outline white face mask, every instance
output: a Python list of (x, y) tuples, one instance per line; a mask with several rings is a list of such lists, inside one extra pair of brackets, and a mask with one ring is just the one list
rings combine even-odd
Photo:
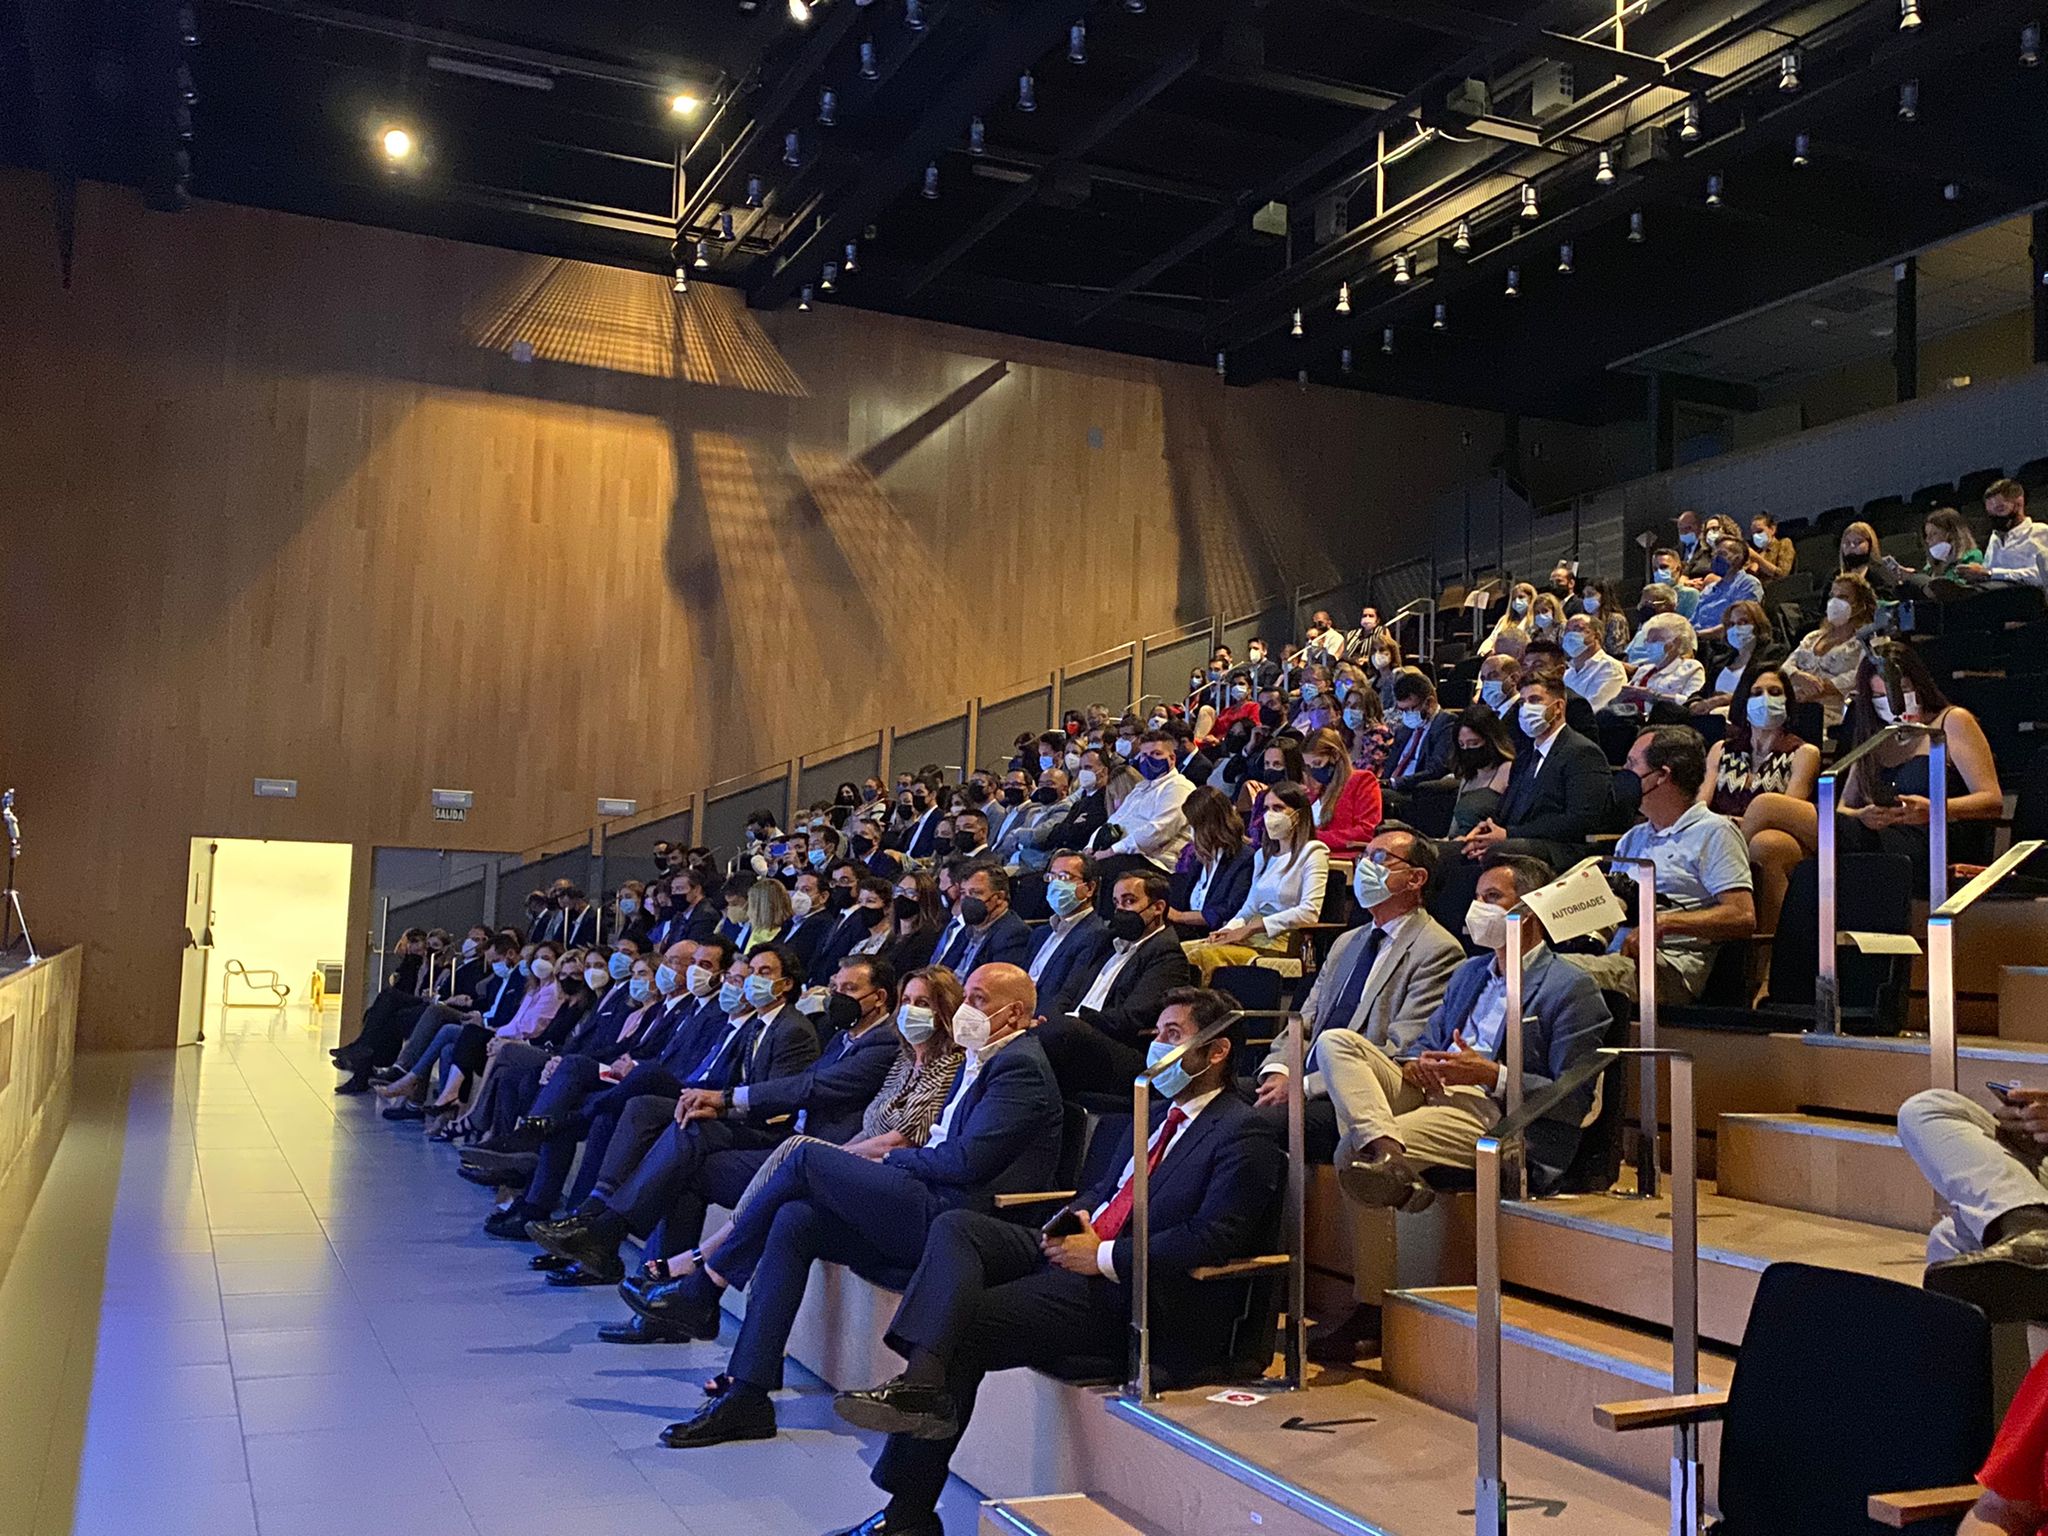
[(1903, 691), (1902, 696), (1904, 707), (1903, 715), (1894, 712), (1887, 692), (1880, 686), (1873, 694), (1873, 706), (1880, 719), (1889, 726), (1901, 719), (1917, 719), (1919, 711), (1917, 697), (1910, 691)]
[(701, 999), (710, 996), (717, 986), (720, 976), (712, 968), (697, 964), (692, 964), (687, 968), (686, 979), (688, 990), (693, 996)]
[(1832, 597), (1827, 602), (1825, 610), (1827, 621), (1837, 627), (1845, 626), (1850, 620), (1852, 611), (1850, 602), (1846, 598)]
[(935, 1030), (935, 1015), (930, 1007), (906, 1003), (899, 1008), (896, 1021), (899, 1033), (905, 1042), (914, 1046), (930, 1039)]
[(1534, 740), (1540, 740), (1548, 726), (1548, 710), (1546, 705), (1532, 701), (1522, 703), (1518, 710), (1518, 721), (1524, 733)]
[(1952, 543), (1948, 541), (1940, 541), (1927, 546), (1927, 552), (1930, 558), (1936, 561), (1944, 561), (1948, 559), (1953, 549)]
[(594, 992), (602, 990), (610, 980), (608, 971), (603, 966), (587, 966), (582, 973), (587, 987)]
[(1166, 722), (1166, 717), (1162, 715), (1153, 715), (1148, 718), (1147, 726), (1149, 730), (1158, 731)]
[(1782, 726), (1787, 718), (1787, 703), (1782, 695), (1753, 694), (1747, 699), (1746, 712), (1750, 725), (1756, 729), (1774, 729)]
[(1582, 633), (1575, 631), (1567, 631), (1561, 641), (1562, 647), (1569, 657), (1576, 659), (1584, 653), (1588, 645), (1587, 637)]
[(1096, 787), (1097, 781), (1095, 771), (1091, 768), (1083, 768), (1079, 770), (1076, 782), (1079, 789), (1084, 792), (1092, 792)]
[(532, 962), (531, 972), (534, 979), (545, 982), (553, 976), (556, 968), (555, 962), (544, 957), (539, 957)]
[(807, 917), (814, 909), (814, 900), (810, 893), (802, 890), (791, 892), (790, 899), (793, 916), (799, 918)]
[(951, 1031), (956, 1044), (969, 1051), (983, 1050), (994, 1038), (994, 1029), (991, 1016), (970, 1004), (963, 1003), (955, 1012)]
[(1264, 812), (1263, 823), (1267, 837), (1277, 843), (1286, 843), (1294, 822), (1293, 812), (1284, 809), (1269, 809)]
[(1750, 626), (1730, 626), (1725, 633), (1729, 644), (1739, 651), (1746, 649), (1754, 638), (1754, 628)]
[(1507, 911), (1475, 898), (1468, 906), (1464, 924), (1466, 933), (1473, 943), (1484, 949), (1498, 950), (1505, 944)]

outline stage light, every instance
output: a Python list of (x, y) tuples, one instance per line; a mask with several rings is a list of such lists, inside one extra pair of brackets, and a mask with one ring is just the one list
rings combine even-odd
[(1520, 216), (1523, 220), (1532, 221), (1537, 219), (1540, 215), (1537, 190), (1532, 182), (1524, 182), (1520, 189)]
[(1036, 111), (1035, 84), (1033, 76), (1027, 71), (1019, 77), (1016, 109), (1020, 112), (1029, 113)]
[(1340, 370), (1345, 376), (1352, 374), (1354, 366), (1354, 356), (1351, 348), (1346, 347), (1340, 350)]
[(1723, 206), (1723, 177), (1718, 173), (1707, 176), (1705, 204), (1711, 208), (1719, 208)]
[(177, 67), (175, 75), (179, 100), (188, 105), (196, 104), (198, 98), (194, 78), (188, 65), (180, 61)]
[(1335, 307), (1335, 312), (1340, 315), (1347, 315), (1351, 313), (1351, 302), (1348, 282), (1342, 282), (1338, 291)]
[(863, 40), (859, 46), (859, 74), (862, 79), (873, 81), (878, 78), (878, 68), (876, 46), (872, 40)]
[(710, 264), (708, 252), (708, 242), (700, 239), (695, 243), (694, 266), (700, 270), (707, 269)]
[(700, 108), (702, 103), (699, 97), (687, 92), (679, 92), (670, 98), (669, 106), (672, 115), (685, 116), (694, 115)]
[(1688, 100), (1684, 107), (1678, 135), (1680, 139), (1689, 142), (1698, 140), (1701, 135), (1701, 109), (1697, 100)]
[(836, 125), (836, 114), (837, 102), (836, 91), (830, 87), (823, 87), (820, 92), (817, 122), (822, 126), (830, 127)]
[(787, 0), (787, 10), (792, 23), (805, 24), (811, 20), (813, 9), (811, 0)]
[(1641, 210), (1635, 210), (1630, 213), (1627, 239), (1629, 243), (1643, 243), (1646, 237), (1645, 230), (1644, 215)]
[(1922, 25), (1919, 0), (1900, 0), (1900, 15), (1898, 25), (1900, 31), (1907, 31), (1916, 29)]
[(923, 7), (923, 0), (905, 0), (904, 22), (907, 29), (914, 31), (923, 31), (926, 25)]
[(1409, 257), (1404, 253), (1397, 253), (1394, 258), (1393, 273), (1393, 282), (1398, 285), (1407, 285), (1411, 280), (1411, 274)]
[(763, 185), (761, 177), (755, 175), (749, 177), (746, 184), (745, 206), (749, 208), (758, 208), (762, 205), (763, 195)]
[(795, 130), (788, 130), (785, 135), (785, 145), (781, 163), (787, 166), (796, 167), (801, 164), (801, 144), (799, 132)]
[(415, 145), (411, 134), (403, 128), (392, 127), (386, 129), (381, 137), (381, 143), (384, 154), (393, 161), (400, 161), (406, 159), (413, 153)]
[(1789, 93), (1798, 91), (1801, 85), (1800, 72), (1800, 55), (1798, 49), (1792, 49), (1780, 56), (1779, 73), (1779, 88), (1781, 92)]
[(1603, 149), (1598, 152), (1598, 161), (1595, 177), (1596, 184), (1605, 186), (1613, 184), (1617, 179), (1610, 150)]
[(1292, 322), (1290, 334), (1294, 337), (1301, 337), (1304, 333), (1302, 309), (1296, 307), (1292, 313)]
[(1437, 302), (1434, 307), (1432, 326), (1433, 331), (1441, 332), (1447, 330), (1447, 309), (1445, 303)]
[(1810, 163), (1810, 135), (1804, 130), (1795, 135), (1793, 148), (1792, 163), (1795, 167), (1807, 167)]
[(196, 47), (199, 41), (195, 9), (192, 5), (186, 4), (179, 7), (177, 19), (180, 43), (186, 47)]
[(1471, 247), (1470, 228), (1467, 220), (1461, 217), (1456, 226), (1451, 244), (1453, 250), (1460, 254), (1468, 253)]
[(1128, 14), (1141, 15), (1146, 11), (1146, 0), (1123, 0), (1123, 7)]
[(1569, 275), (1574, 271), (1574, 254), (1572, 241), (1565, 241), (1560, 244), (1557, 270), (1560, 274)]
[(936, 162), (931, 162), (927, 167), (924, 173), (921, 191), (921, 196), (928, 200), (937, 200), (939, 196), (939, 168)]
[(828, 262), (823, 265), (819, 282), (819, 292), (830, 293), (835, 291), (838, 269), (837, 264)]
[(1944, 200), (1952, 203), (1960, 201), (1963, 189), (1960, 183), (1952, 181), (1945, 184), (1942, 189), (1942, 195)]
[(718, 236), (723, 242), (730, 243), (736, 240), (735, 223), (729, 210), (720, 212), (718, 226)]
[(685, 267), (678, 265), (674, 270), (674, 274), (672, 282), (672, 291), (677, 294), (685, 294), (688, 289), (688, 274)]
[(1511, 266), (1507, 271), (1504, 289), (1504, 296), (1508, 298), (1515, 298), (1519, 296), (1520, 290), (1520, 275), (1518, 267)]
[(2041, 56), (2042, 27), (2038, 21), (2031, 21), (2021, 27), (2019, 61), (2022, 66), (2030, 68), (2039, 66)]
[(846, 274), (854, 274), (858, 269), (857, 255), (858, 251), (857, 243), (853, 241), (847, 241), (844, 248), (844, 256), (843, 269)]
[(1227, 377), (1227, 356), (1225, 352), (1219, 350), (1215, 355), (1215, 372), (1220, 377)]
[(985, 153), (985, 139), (986, 133), (984, 120), (979, 115), (971, 119), (968, 140), (968, 150), (970, 154), (980, 155)]
[(1380, 349), (1383, 355), (1391, 355), (1394, 351), (1394, 332), (1392, 327), (1384, 327), (1382, 333)]
[(1910, 79), (1901, 83), (1898, 95), (1897, 116), (1900, 121), (1908, 123), (1917, 122), (1919, 117), (1919, 84), (1917, 79)]
[(1080, 65), (1086, 64), (1086, 28), (1084, 23), (1077, 21), (1070, 26), (1068, 37), (1067, 59), (1071, 64)]
[(801, 287), (797, 306), (798, 312), (810, 312), (812, 305), (813, 289), (811, 285), (806, 284)]

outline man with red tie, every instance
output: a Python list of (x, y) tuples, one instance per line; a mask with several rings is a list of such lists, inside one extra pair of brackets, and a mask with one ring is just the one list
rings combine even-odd
[[(874, 1389), (840, 1394), (835, 1407), (846, 1420), (890, 1435), (872, 1477), (891, 1497), (887, 1508), (835, 1536), (943, 1536), (935, 1507), (982, 1378), (989, 1371), (1079, 1357), (1124, 1358), (1131, 1315), (1133, 1160), (1126, 1158), (1117, 1173), (1072, 1202), (1042, 1231), (963, 1209), (938, 1218), (893, 1320), (886, 1342), (907, 1360), (904, 1374)], [(1232, 1031), (1226, 1031), (1159, 1074), (1149, 1157), (1155, 1371), (1163, 1383), (1195, 1384), (1227, 1360), (1245, 1296), (1241, 1282), (1196, 1282), (1190, 1271), (1248, 1256), (1269, 1246), (1287, 1164), (1279, 1139), (1231, 1086)], [(1166, 994), (1149, 1058), (1154, 1066), (1230, 1013), (1234, 1003), (1220, 992), (1182, 987)]]

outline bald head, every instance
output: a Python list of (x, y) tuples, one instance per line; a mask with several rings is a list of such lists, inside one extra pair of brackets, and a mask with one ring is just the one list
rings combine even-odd
[(1027, 972), (1012, 963), (989, 963), (977, 967), (969, 976), (965, 984), (966, 1001), (996, 1019), (1000, 1009), (1010, 1009), (1022, 1019), (1028, 1019), (1036, 1008), (1036, 988)]

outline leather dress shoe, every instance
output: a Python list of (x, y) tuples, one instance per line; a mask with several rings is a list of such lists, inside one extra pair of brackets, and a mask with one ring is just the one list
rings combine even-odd
[(336, 1095), (351, 1096), (366, 1093), (369, 1089), (369, 1079), (364, 1073), (356, 1072), (332, 1090)]
[(570, 1268), (570, 1262), (554, 1254), (543, 1252), (531, 1257), (528, 1262), (529, 1269), (540, 1273), (550, 1273)]
[(1990, 1244), (1977, 1252), (1929, 1264), (1924, 1275), (1923, 1288), (1976, 1305), (1994, 1323), (2048, 1318), (2048, 1229), (2026, 1229)]
[(565, 1267), (547, 1274), (547, 1284), (561, 1288), (575, 1288), (617, 1284), (623, 1273), (623, 1264), (614, 1257), (609, 1268), (595, 1267), (580, 1261), (568, 1263)]
[(378, 1084), (388, 1084), (397, 1080), (406, 1074), (403, 1070), (394, 1065), (378, 1068), (371, 1073), (371, 1080)]
[(559, 1255), (598, 1278), (578, 1283), (617, 1284), (625, 1275), (625, 1267), (618, 1255), (616, 1241), (608, 1242), (593, 1229), (595, 1224), (572, 1218), (563, 1222), (530, 1221), (525, 1228), (527, 1237), (549, 1252)]
[(630, 1345), (688, 1342), (686, 1336), (648, 1318), (636, 1314), (624, 1322), (604, 1324), (598, 1329), (598, 1339), (603, 1342)]
[(885, 1508), (857, 1525), (832, 1532), (827, 1536), (944, 1536), (943, 1527), (936, 1514), (926, 1517), (916, 1517), (906, 1520), (892, 1520)]
[(886, 1434), (899, 1434), (922, 1440), (947, 1440), (959, 1432), (957, 1407), (946, 1389), (913, 1384), (899, 1376), (871, 1389), (840, 1392), (834, 1399), (834, 1409), (840, 1418), (860, 1428)]
[(483, 1223), (483, 1228), (487, 1235), (506, 1240), (523, 1240), (528, 1219), (523, 1208), (516, 1203), (506, 1210), (493, 1212)]
[[(505, 1181), (497, 1174), (485, 1169), (466, 1164), (459, 1164), (456, 1171), (459, 1177), (480, 1187), (494, 1190), (507, 1186)], [(524, 1186), (515, 1184), (510, 1187), (518, 1188)]]
[(555, 1118), (550, 1116), (529, 1116), (521, 1116), (515, 1125), (515, 1131), (524, 1135), (529, 1135), (538, 1140), (544, 1140), (555, 1131)]
[(562, 1218), (533, 1222), (532, 1239), (546, 1247), (552, 1247), (555, 1242), (570, 1240), (587, 1232), (591, 1222), (585, 1217), (576, 1213)]
[(382, 1118), (388, 1121), (422, 1121), (427, 1118), (428, 1111), (425, 1105), (406, 1102), (390, 1106), (382, 1110)]
[(746, 1388), (713, 1399), (691, 1419), (670, 1425), (660, 1435), (661, 1444), (670, 1448), (703, 1448), (736, 1441), (773, 1439), (777, 1430), (774, 1407), (767, 1394)]
[(640, 1284), (630, 1289), (622, 1284), (619, 1288), (622, 1297), (636, 1314), (663, 1325), (683, 1337), (708, 1342), (718, 1338), (722, 1311), (715, 1300), (707, 1303), (697, 1296), (690, 1277)]
[(1434, 1202), (1435, 1193), (1412, 1164), (1400, 1153), (1388, 1153), (1372, 1158), (1353, 1157), (1339, 1164), (1337, 1174), (1341, 1191), (1354, 1202), (1369, 1207), (1394, 1209), (1411, 1213), (1424, 1211)]
[(498, 1152), (471, 1146), (462, 1152), (462, 1166), (466, 1169), (475, 1169), (494, 1176), (501, 1183), (523, 1182), (530, 1179), (539, 1161), (538, 1153), (531, 1152)]

